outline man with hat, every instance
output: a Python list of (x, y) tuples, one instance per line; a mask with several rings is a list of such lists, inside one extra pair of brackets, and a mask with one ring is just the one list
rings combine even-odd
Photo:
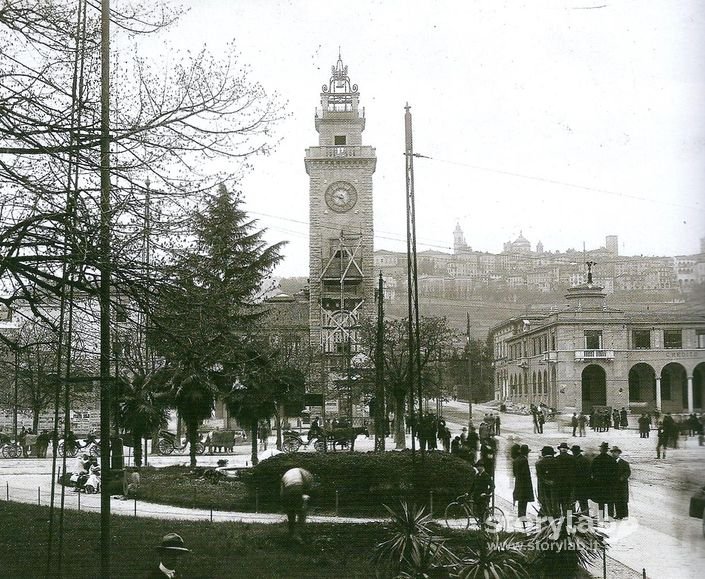
[(523, 520), (526, 516), (527, 503), (534, 501), (534, 494), (533, 487), (528, 460), (528, 455), (530, 451), (529, 446), (525, 444), (520, 446), (517, 456), (512, 460), (512, 465), (515, 482), (513, 494), (513, 499), (517, 502), (518, 508), (518, 517)]
[(181, 536), (175, 533), (168, 533), (163, 537), (160, 545), (156, 548), (160, 555), (160, 560), (159, 567), (153, 570), (147, 575), (148, 579), (162, 579), (167, 578), (174, 579), (180, 577), (177, 568), (179, 562), (182, 555), (191, 551), (185, 547), (184, 542)]
[(553, 499), (557, 507), (559, 507), (564, 514), (571, 508), (574, 502), (575, 468), (575, 459), (573, 455), (569, 453), (569, 448), (566, 442), (563, 442), (558, 446), (559, 454), (554, 460), (553, 471), (554, 469), (554, 482)]
[(615, 481), (613, 494), (614, 494), (615, 511), (614, 515), (616, 519), (623, 519), (628, 517), (629, 485), (628, 480), (631, 474), (629, 463), (621, 458), (622, 451), (617, 446), (613, 446), (610, 451), (615, 463)]
[(494, 481), (487, 471), (485, 462), (481, 459), (474, 464), (477, 472), (474, 478), (472, 488), (470, 494), (475, 510), (475, 515), (479, 521), (484, 521), (485, 517), (494, 488)]
[(589, 507), (588, 500), (590, 497), (590, 462), (582, 452), (580, 445), (572, 445), (571, 451), (575, 459), (575, 475), (574, 496), (575, 500), (578, 504), (580, 512), (585, 515), (589, 514)]
[(609, 515), (614, 514), (614, 501), (613, 492), (616, 475), (616, 467), (614, 458), (608, 454), (609, 446), (607, 442), (603, 442), (600, 446), (600, 454), (593, 459), (591, 466), (591, 476), (592, 498), (598, 505), (598, 509), (603, 511), (605, 518)]
[(552, 446), (544, 446), (541, 451), (541, 458), (537, 461), (535, 466), (537, 478), (537, 492), (540, 505), (540, 514), (546, 514), (547, 511), (550, 512), (553, 500), (554, 474), (554, 458), (555, 452)]

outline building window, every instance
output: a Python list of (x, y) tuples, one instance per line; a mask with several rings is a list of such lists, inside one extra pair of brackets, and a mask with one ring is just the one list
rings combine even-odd
[(662, 377), (661, 384), (660, 383), (661, 389), (661, 396), (662, 400), (671, 400), (671, 385), (670, 376), (667, 375)]
[(585, 338), (585, 349), (592, 350), (602, 349), (602, 330), (585, 330), (584, 334)]
[(696, 330), (696, 347), (700, 349), (705, 349), (705, 330)]
[(344, 135), (338, 135), (334, 136), (334, 145), (338, 146), (342, 146), (346, 145), (346, 136)]
[(664, 347), (671, 349), (677, 349), (682, 348), (682, 334), (681, 330), (664, 330)]
[(650, 349), (651, 345), (650, 340), (650, 330), (634, 330), (632, 334), (633, 348), (636, 349)]

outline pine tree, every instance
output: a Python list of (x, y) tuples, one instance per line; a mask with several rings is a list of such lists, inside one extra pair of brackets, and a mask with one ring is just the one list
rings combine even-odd
[(193, 220), (193, 243), (179, 254), (165, 273), (169, 282), (159, 291), (158, 304), (151, 320), (154, 327), (152, 335), (153, 347), (166, 361), (166, 365), (154, 375), (154, 384), (168, 387), (175, 407), (186, 424), (192, 466), (196, 464), (195, 453), (199, 423), (210, 416), (219, 393), (231, 389), (250, 360), (252, 349), (250, 345), (263, 309), (259, 303), (268, 275), (281, 258), (280, 252), (283, 242), (268, 246), (263, 240), (264, 231), (256, 229), (255, 224), (240, 207), (241, 201), (221, 185), (215, 195), (208, 199), (204, 209), (196, 214)]

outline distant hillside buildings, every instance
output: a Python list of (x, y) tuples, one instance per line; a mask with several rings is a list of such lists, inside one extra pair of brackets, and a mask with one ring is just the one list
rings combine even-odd
[[(505, 243), (502, 252), (497, 254), (475, 251), (468, 245), (461, 227), (458, 223), (453, 232), (453, 253), (431, 250), (418, 252), (419, 294), (454, 299), (469, 298), (477, 289), (488, 288), (545, 292), (562, 291), (567, 287), (573, 287), (586, 283), (585, 260), (596, 262), (594, 278), (607, 294), (623, 291), (647, 291), (668, 294), (687, 292), (705, 282), (705, 238), (701, 239), (701, 250), (699, 254), (668, 257), (634, 256), (619, 256), (617, 235), (606, 236), (604, 247), (583, 251), (569, 249), (563, 252), (547, 252), (540, 241), (532, 252), (531, 243), (521, 232), (517, 239)], [(385, 281), (387, 299), (394, 300), (401, 289), (405, 288), (406, 266), (406, 253), (377, 249), (374, 261), (375, 271), (382, 271)]]

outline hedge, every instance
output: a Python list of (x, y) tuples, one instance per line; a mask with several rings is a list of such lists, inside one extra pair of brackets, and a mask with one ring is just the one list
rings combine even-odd
[(314, 504), (324, 509), (330, 509), (336, 506), (336, 490), (338, 508), (357, 511), (370, 507), (376, 510), (383, 503), (392, 503), (402, 498), (426, 505), (433, 490), (434, 506), (440, 508), (457, 496), (471, 489), (474, 472), (469, 463), (445, 452), (426, 452), (422, 463), (420, 451), (413, 459), (409, 450), (380, 453), (341, 452), (337, 453), (302, 453), (280, 454), (261, 462), (243, 477), (251, 497), (256, 494), (261, 504), (279, 501), (280, 478), (286, 470), (295, 467), (303, 467), (315, 475), (316, 483), (313, 493)]

